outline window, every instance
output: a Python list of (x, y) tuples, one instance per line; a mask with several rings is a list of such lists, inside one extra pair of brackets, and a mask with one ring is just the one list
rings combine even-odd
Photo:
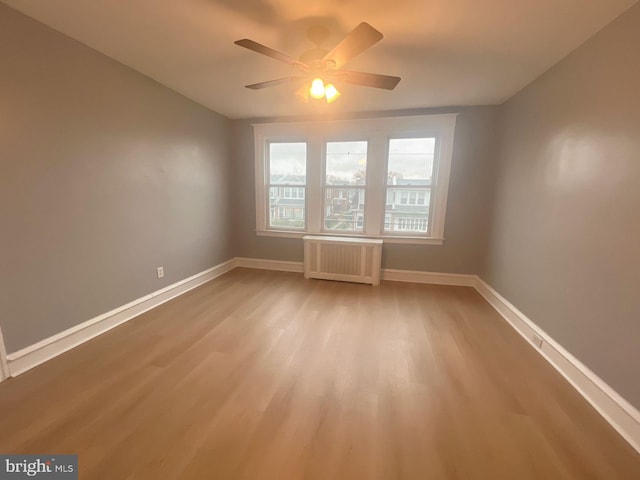
[(308, 233), (318, 234), (381, 237), (387, 242), (440, 244), (443, 240), (449, 175), (456, 114), (312, 122), (298, 122), (254, 125), (256, 157), (256, 229), (258, 235), (300, 237)]
[[(433, 172), (436, 138), (404, 138), (390, 139), (388, 148), (386, 194), (385, 218), (389, 218), (389, 221), (385, 221), (384, 232), (391, 233), (399, 231), (404, 232), (428, 233), (429, 229), (428, 223)], [(399, 198), (398, 203), (394, 200)]]
[(325, 207), (324, 229), (328, 231), (357, 231), (362, 232), (364, 225), (363, 219), (365, 204), (365, 196), (367, 168), (367, 141), (352, 141), (350, 142), (327, 142), (325, 150)]
[(269, 170), (269, 228), (296, 229), (304, 230), (305, 224), (305, 187), (295, 186), (290, 185), (306, 185), (306, 166), (307, 162), (306, 143), (274, 143), (269, 144), (268, 166)]

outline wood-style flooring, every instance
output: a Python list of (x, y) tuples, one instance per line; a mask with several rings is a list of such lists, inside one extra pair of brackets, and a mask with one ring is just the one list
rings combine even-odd
[(137, 480), (206, 479), (293, 480), (301, 479), (542, 480), (640, 480), (640, 456), (522, 339), (499, 316), (472, 288), (383, 282), (379, 287), (304, 279), (301, 274), (237, 269), (58, 357), (18, 377), (0, 384), (0, 453), (78, 453), (81, 479)]

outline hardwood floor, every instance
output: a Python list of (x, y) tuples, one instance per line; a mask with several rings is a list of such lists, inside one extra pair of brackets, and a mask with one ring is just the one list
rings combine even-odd
[(249, 479), (253, 480), (340, 479), (380, 479), (639, 480), (640, 456), (530, 347), (470, 288), (420, 285), (384, 282), (380, 287), (303, 279), (301, 274), (237, 269), (0, 386), (0, 453), (78, 453), (81, 479)]

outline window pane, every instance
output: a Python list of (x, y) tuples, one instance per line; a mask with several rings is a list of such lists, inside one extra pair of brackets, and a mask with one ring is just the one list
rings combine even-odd
[(435, 145), (435, 138), (409, 138), (407, 139), (391, 139), (389, 143), (388, 176), (387, 181), (388, 185), (415, 185), (426, 186), (431, 185), (433, 170), (433, 164)]
[(359, 231), (363, 231), (364, 221), (365, 189), (351, 189), (327, 188), (325, 198), (325, 217), (324, 224), (326, 230), (336, 230)]
[(385, 210), (385, 217), (384, 232), (405, 232), (426, 233), (428, 229), (430, 198), (431, 191), (427, 188), (417, 189), (407, 189), (389, 188), (387, 191), (387, 198)]
[(271, 184), (295, 184), (302, 185), (306, 184), (306, 155), (307, 143), (269, 143), (269, 176)]
[(326, 146), (326, 185), (364, 185), (366, 181), (367, 141), (356, 141), (354, 142), (328, 142)]
[(296, 228), (303, 229), (305, 225), (304, 219), (305, 217), (305, 187), (270, 187), (269, 198), (270, 203), (269, 226), (273, 227)]

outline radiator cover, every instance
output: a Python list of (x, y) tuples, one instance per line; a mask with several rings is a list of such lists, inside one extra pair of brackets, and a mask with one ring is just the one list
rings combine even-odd
[(380, 281), (381, 253), (383, 241), (379, 239), (373, 239), (350, 237), (310, 236), (303, 236), (304, 244), (304, 278), (312, 278), (363, 283), (378, 285)]

